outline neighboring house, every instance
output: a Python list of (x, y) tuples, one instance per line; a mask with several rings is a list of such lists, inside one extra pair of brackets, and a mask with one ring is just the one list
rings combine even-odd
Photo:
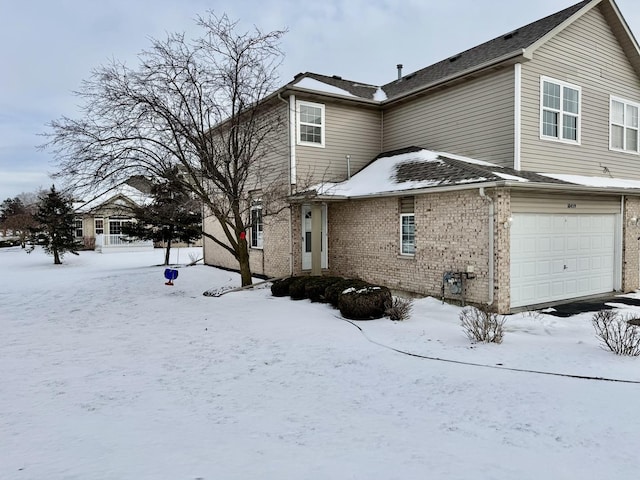
[(124, 237), (121, 232), (122, 225), (134, 221), (131, 215), (131, 207), (144, 205), (149, 203), (153, 200), (148, 194), (130, 185), (125, 184), (108, 191), (86, 202), (75, 202), (74, 207), (76, 215), (75, 224), (75, 237), (83, 244), (85, 249), (93, 249), (103, 253), (129, 251), (139, 251), (152, 250), (154, 246), (152, 241), (131, 240)]
[[(616, 291), (631, 291), (640, 287), (640, 123), (640, 49), (614, 0), (587, 0), (404, 77), (398, 65), (398, 79), (380, 87), (312, 73), (302, 74), (273, 94), (290, 119), (281, 136), (289, 145), (288, 153), (269, 159), (287, 171), (292, 187), (292, 207), (280, 216), (262, 218), (259, 191), (252, 195), (251, 266), (254, 273), (271, 276), (323, 273), (358, 277), (396, 289), (426, 295), (456, 295), (461, 282), (465, 301), (489, 304), (499, 312)], [(234, 258), (212, 242), (205, 239), (205, 263), (237, 269)], [(301, 179), (312, 179), (318, 185), (310, 191)], [(215, 232), (215, 223), (207, 221), (204, 228)]]

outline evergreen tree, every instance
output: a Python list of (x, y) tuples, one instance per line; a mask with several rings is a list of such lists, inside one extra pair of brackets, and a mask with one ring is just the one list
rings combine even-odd
[(74, 215), (71, 201), (59, 192), (52, 186), (49, 192), (40, 197), (37, 211), (34, 216), (38, 226), (31, 229), (30, 241), (34, 246), (39, 245), (43, 247), (46, 253), (54, 256), (54, 264), (60, 264), (65, 253), (70, 253), (78, 255), (77, 249), (81, 246), (74, 238)]
[(166, 174), (166, 178), (152, 185), (151, 190), (153, 201), (150, 205), (132, 208), (132, 214), (137, 221), (123, 225), (122, 230), (125, 235), (145, 240), (152, 240), (156, 242), (165, 242), (166, 248), (164, 264), (168, 266), (171, 246), (174, 241), (192, 242), (202, 236), (202, 218), (200, 204), (180, 187), (175, 170)]

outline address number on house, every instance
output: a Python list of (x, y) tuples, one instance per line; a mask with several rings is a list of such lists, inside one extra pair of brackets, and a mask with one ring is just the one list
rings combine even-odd
[(575, 209), (577, 208), (577, 204), (575, 203), (568, 203), (567, 208), (571, 209)]

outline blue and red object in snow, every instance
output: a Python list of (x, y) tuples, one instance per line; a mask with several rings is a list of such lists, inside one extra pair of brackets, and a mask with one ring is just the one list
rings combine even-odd
[(175, 280), (178, 276), (178, 270), (174, 269), (167, 268), (164, 272), (164, 276), (168, 281), (164, 284), (167, 285), (173, 285), (173, 280)]

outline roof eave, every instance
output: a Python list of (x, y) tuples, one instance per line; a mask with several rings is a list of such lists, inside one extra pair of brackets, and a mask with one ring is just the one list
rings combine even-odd
[(377, 100), (360, 97), (353, 95), (342, 95), (334, 93), (321, 91), (300, 87), (294, 85), (290, 85), (282, 88), (280, 92), (282, 94), (286, 94), (287, 92), (291, 92), (295, 94), (300, 94), (323, 97), (324, 98), (330, 98), (342, 101), (367, 104), (373, 106), (377, 106), (381, 104), (381, 102)]
[(592, 2), (586, 5), (558, 25), (536, 41), (524, 49), (524, 56), (528, 59), (532, 59), (535, 51), (548, 42), (551, 38), (555, 37), (558, 33), (566, 28), (584, 15), (603, 1), (604, 0), (593, 0)]
[(502, 64), (517, 63), (513, 61), (519, 57), (526, 61), (531, 59), (525, 55), (526, 49), (518, 49), (502, 56), (493, 59), (446, 77), (441, 78), (433, 82), (421, 86), (395, 97), (382, 101), (381, 104), (386, 105), (405, 100), (411, 97), (441, 86), (487, 69), (494, 68)]
[(428, 194), (477, 189), (481, 187), (486, 188), (507, 188), (527, 190), (549, 190), (561, 192), (580, 193), (594, 193), (612, 195), (640, 195), (640, 189), (609, 187), (598, 187), (574, 184), (547, 183), (535, 182), (525, 182), (510, 180), (502, 180), (498, 181), (480, 182), (420, 188), (409, 190), (398, 190), (359, 195), (322, 195), (291, 198), (298, 201), (292, 203), (319, 202), (336, 202), (352, 200), (359, 200)]

